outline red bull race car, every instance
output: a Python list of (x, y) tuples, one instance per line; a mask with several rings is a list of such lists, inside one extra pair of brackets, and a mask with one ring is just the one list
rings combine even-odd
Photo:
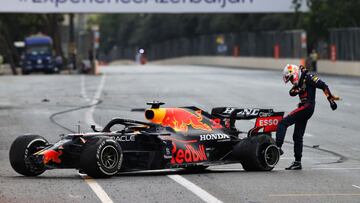
[[(211, 114), (195, 107), (161, 108), (164, 103), (158, 102), (147, 103), (152, 106), (144, 112), (147, 122), (117, 118), (112, 119), (101, 131), (96, 130), (95, 126), (91, 126), (94, 132), (69, 134), (61, 137), (61, 141), (50, 145), (46, 139), (38, 135), (24, 135), (17, 138), (12, 144), (9, 155), (11, 165), (17, 173), (27, 176), (37, 176), (49, 169), (74, 168), (95, 178), (103, 178), (110, 177), (120, 172), (126, 171), (181, 168), (188, 170), (203, 170), (212, 165), (236, 163), (241, 163), (245, 171), (271, 171), (278, 162), (280, 154), (270, 134), (275, 131), (279, 122), (283, 117), (284, 112), (275, 112), (271, 109), (249, 109), (226, 107), (213, 108)], [(235, 127), (235, 120), (249, 120), (256, 119), (254, 127), (247, 132), (242, 132)]]

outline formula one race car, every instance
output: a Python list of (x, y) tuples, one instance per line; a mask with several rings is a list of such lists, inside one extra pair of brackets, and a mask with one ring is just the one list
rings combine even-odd
[[(271, 136), (271, 132), (276, 131), (277, 125), (283, 117), (284, 112), (275, 112), (271, 109), (242, 109), (226, 107), (214, 108), (210, 114), (195, 107), (167, 108), (160, 108), (165, 103), (153, 102), (148, 104), (152, 107), (145, 111), (145, 118), (151, 122), (146, 122), (117, 118), (111, 120), (101, 131), (97, 131), (95, 126), (91, 126), (94, 132), (90, 133), (79, 133), (62, 136), (61, 140), (54, 144), (49, 144), (43, 137), (36, 135), (24, 135), (17, 138), (13, 143), (10, 149), (10, 161), (14, 171), (27, 176), (36, 176), (49, 169), (64, 168), (76, 168), (94, 178), (101, 178), (110, 177), (122, 171), (147, 170), (158, 169), (181, 168), (188, 170), (203, 170), (212, 165), (235, 163), (241, 163), (245, 171), (269, 171), (273, 169), (279, 160), (280, 153)], [(238, 134), (244, 133), (235, 128), (235, 120), (256, 119), (255, 126), (241, 139)], [(124, 126), (120, 130), (112, 131), (115, 127)]]

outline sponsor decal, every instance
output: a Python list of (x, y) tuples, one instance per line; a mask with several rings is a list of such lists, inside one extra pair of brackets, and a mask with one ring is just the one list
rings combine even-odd
[(116, 141), (123, 142), (134, 142), (135, 140), (135, 135), (125, 135), (121, 136), (117, 136), (115, 139)]
[(270, 117), (261, 117), (257, 118), (256, 123), (256, 127), (264, 127), (264, 132), (272, 132), (277, 130), (277, 127), (279, 123), (282, 119), (284, 117), (280, 116), (274, 116)]
[(255, 116), (259, 115), (260, 109), (244, 109), (240, 110), (237, 114), (239, 116)]
[(64, 153), (61, 151), (57, 151), (50, 149), (48, 150), (47, 150), (42, 153), (43, 155), (43, 163), (46, 164), (50, 162), (50, 161), (56, 163), (61, 163), (61, 159), (59, 157)]
[(226, 134), (223, 134), (220, 133), (216, 134), (208, 134), (200, 135), (200, 141), (218, 140), (226, 140), (230, 139), (230, 136)]
[(174, 129), (176, 131), (187, 132), (190, 125), (193, 129), (195, 129), (207, 131), (211, 131), (212, 129), (209, 125), (203, 122), (203, 120), (202, 111), (200, 110), (195, 111), (195, 114), (192, 113), (184, 109), (178, 108), (168, 108), (167, 107), (165, 116), (161, 123), (161, 125), (170, 127)]
[(274, 114), (271, 112), (260, 112), (259, 115), (259, 117), (268, 117)]
[(249, 108), (242, 109), (238, 109), (227, 107), (229, 108), (226, 108), (223, 112), (223, 114), (226, 114), (231, 115), (235, 110), (239, 112), (236, 113), (237, 116), (245, 117), (243, 116), (257, 116), (259, 114), (260, 110), (261, 109), (247, 109)]
[(186, 144), (185, 143), (184, 148), (180, 148), (178, 149), (176, 144), (174, 142), (173, 144), (172, 155), (171, 164), (175, 164), (190, 163), (198, 162), (207, 160), (207, 155), (206, 157), (205, 149), (204, 145), (198, 145), (198, 149), (195, 149), (194, 146)]
[(225, 114), (230, 114), (236, 109), (234, 108), (226, 108), (224, 112), (222, 113)]

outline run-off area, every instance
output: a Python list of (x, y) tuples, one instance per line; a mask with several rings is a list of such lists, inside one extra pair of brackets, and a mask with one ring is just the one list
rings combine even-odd
[[(103, 102), (92, 109), (86, 108), (60, 115), (55, 118), (57, 122), (75, 131), (80, 123), (82, 131), (89, 131), (89, 115), (99, 125), (104, 126), (112, 117), (121, 117), (144, 120), (143, 112), (130, 112), (135, 108), (146, 108), (145, 102), (156, 100), (164, 101), (167, 106), (195, 106), (208, 111), (217, 106), (251, 107), (274, 108), (275, 110), (289, 112), (296, 107), (298, 99), (288, 96), (289, 87), (283, 84), (280, 72), (256, 70), (239, 70), (209, 67), (185, 66), (121, 66), (100, 68), (104, 76), (31, 75), (24, 77), (2, 76), (0, 82), (1, 87), (0, 96), (0, 202), (100, 202), (99, 197), (79, 175), (75, 170), (50, 170), (38, 177), (22, 177), (12, 170), (8, 160), (8, 151), (12, 142), (18, 135), (31, 132), (42, 135), (52, 143), (59, 139), (58, 135), (69, 132), (50, 122), (49, 116), (54, 113), (89, 104), (98, 96)], [(284, 147), (285, 153), (273, 172), (244, 172), (240, 164), (215, 166), (202, 173), (188, 173), (182, 170), (138, 172), (121, 174), (110, 179), (95, 180), (113, 202), (192, 202), (211, 201), (234, 202), (358, 202), (360, 195), (360, 162), (359, 147), (360, 141), (356, 134), (360, 131), (358, 114), (360, 107), (358, 103), (360, 92), (358, 78), (350, 78), (318, 75), (327, 83), (334, 93), (338, 94), (343, 98), (337, 111), (332, 112), (324, 96), (318, 90), (316, 111), (308, 124), (304, 142), (308, 147), (304, 148), (302, 171), (287, 171), (283, 169), (293, 161), (292, 144), (287, 143)], [(238, 122), (237, 127), (245, 131), (252, 127), (253, 122)], [(293, 128), (289, 128), (286, 138), (288, 142), (292, 141)], [(347, 158), (342, 163), (336, 154)], [(331, 152), (319, 151), (316, 145)], [(101, 93), (97, 91), (103, 82)], [(201, 196), (201, 191), (210, 196)]]

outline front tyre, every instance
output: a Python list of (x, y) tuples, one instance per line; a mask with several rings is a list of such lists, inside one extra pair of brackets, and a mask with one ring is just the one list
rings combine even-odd
[(10, 148), (9, 154), (9, 158), (12, 168), (18, 173), (27, 176), (36, 176), (42, 174), (45, 170), (44, 166), (34, 166), (28, 159), (31, 155), (35, 153), (45, 147), (48, 143), (46, 139), (38, 135), (24, 135), (16, 138), (12, 144)]
[(80, 158), (80, 168), (88, 175), (94, 178), (108, 178), (118, 173), (121, 167), (122, 163), (123, 156), (121, 146), (114, 140), (107, 137), (95, 137), (88, 140), (85, 144), (82, 152)]

